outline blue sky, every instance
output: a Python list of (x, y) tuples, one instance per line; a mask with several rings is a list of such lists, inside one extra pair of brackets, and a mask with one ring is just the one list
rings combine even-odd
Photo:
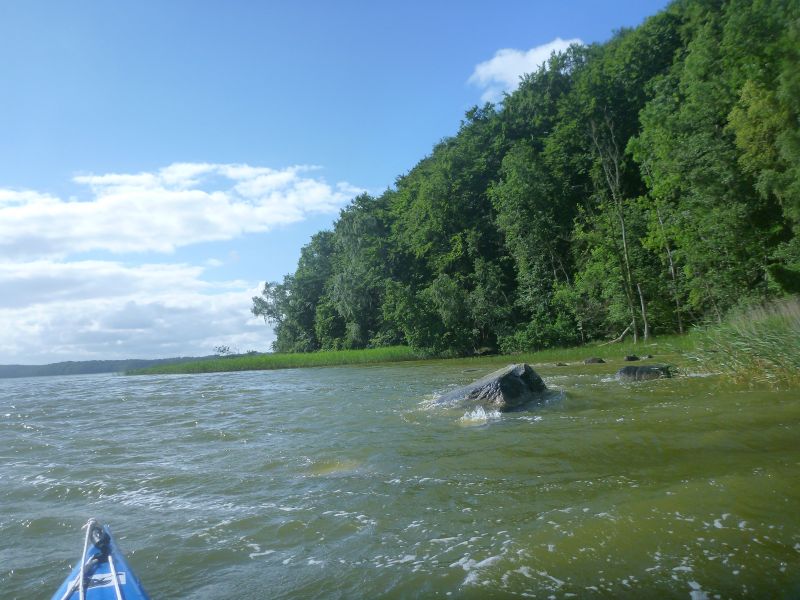
[(665, 6), (666, 1), (460, 2), (219, 2), (202, 1), (42, 2), (30, 0), (0, 4), (0, 271), (0, 363), (39, 363), (66, 360), (208, 354), (219, 343), (243, 350), (267, 350), (273, 333), (249, 314), (250, 298), (265, 280), (277, 280), (294, 268), (300, 250), (312, 233), (330, 225), (341, 207), (360, 190), (379, 193), (428, 153), (440, 138), (454, 133), (468, 108), (515, 86), (520, 72), (568, 40), (605, 41), (616, 28), (636, 25)]

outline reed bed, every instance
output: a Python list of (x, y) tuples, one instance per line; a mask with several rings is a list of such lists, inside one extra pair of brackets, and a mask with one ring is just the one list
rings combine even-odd
[[(669, 355), (674, 359), (683, 356), (680, 362), (693, 362), (709, 373), (721, 373), (739, 383), (766, 384), (772, 387), (800, 387), (800, 298), (793, 297), (731, 314), (725, 323), (683, 335), (663, 336), (633, 345), (629, 338), (625, 342), (605, 345), (596, 343), (577, 347), (552, 349), (506, 356), (493, 356), (453, 359), (468, 362), (528, 362), (533, 364), (551, 362), (577, 362), (589, 357), (616, 360), (630, 354), (642, 355), (652, 354), (659, 358)], [(277, 353), (221, 357), (131, 371), (126, 374), (179, 374), (373, 364), (419, 360), (429, 358), (407, 347), (395, 346), (382, 348), (285, 354)]]
[(766, 384), (772, 387), (800, 387), (800, 298), (794, 297), (731, 314), (724, 324), (708, 329), (699, 340), (696, 357), (707, 371), (723, 373), (739, 383)]
[(525, 362), (534, 363), (554, 362), (558, 361), (565, 362), (581, 361), (589, 357), (603, 358), (605, 360), (619, 360), (628, 355), (642, 356), (648, 354), (660, 357), (666, 354), (671, 355), (679, 354), (694, 349), (695, 341), (692, 335), (667, 335), (650, 338), (647, 342), (641, 339), (635, 345), (630, 338), (622, 342), (610, 344), (592, 343), (577, 347), (555, 348), (520, 354), (517, 359)]
[(324, 351), (309, 353), (276, 353), (239, 355), (206, 359), (179, 364), (167, 365), (131, 371), (125, 373), (131, 375), (154, 374), (183, 374), (256, 370), (266, 370), (364, 364), (417, 360), (421, 357), (408, 347), (395, 346), (381, 348), (358, 350)]
[[(374, 364), (428, 359), (432, 358), (403, 346), (358, 350), (324, 351), (309, 353), (276, 353), (209, 358), (188, 362), (128, 371), (128, 375), (155, 374), (191, 374), (196, 373), (319, 367), (328, 366)], [(499, 355), (448, 359), (453, 361), (497, 363), (526, 362), (533, 364), (559, 361), (577, 362), (589, 357), (598, 357), (608, 360), (617, 360), (631, 354), (654, 354), (658, 356), (679, 354), (694, 348), (694, 341), (691, 336), (672, 335), (634, 344), (630, 341), (608, 345), (592, 344), (576, 347), (550, 349), (512, 355)]]

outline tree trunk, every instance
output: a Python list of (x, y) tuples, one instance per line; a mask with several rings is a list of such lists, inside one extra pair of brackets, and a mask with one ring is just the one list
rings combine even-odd
[(674, 299), (676, 307), (676, 314), (678, 329), (680, 334), (684, 334), (679, 296), (678, 292), (677, 277), (671, 249), (667, 238), (663, 221), (660, 210), (656, 202), (655, 206), (663, 241), (665, 250), (668, 258), (669, 267), (672, 280), (672, 286)]
[(704, 278), (703, 282), (709, 299), (716, 314), (718, 323), (721, 324), (723, 323), (722, 315), (719, 309), (712, 293), (707, 283)]
[(637, 288), (641, 305), (641, 310), (643, 322), (643, 333), (644, 341), (647, 342), (649, 338), (649, 326), (647, 318), (646, 308), (645, 303), (640, 284), (637, 282)]
[(591, 135), (593, 143), (601, 159), (601, 165), (608, 188), (615, 206), (620, 226), (624, 272), (623, 277), (624, 289), (629, 310), (632, 319), (634, 343), (638, 343), (638, 328), (636, 322), (636, 313), (633, 290), (633, 281), (628, 248), (626, 223), (624, 217), (624, 208), (621, 193), (621, 155), (614, 134), (613, 122), (606, 116), (604, 125), (608, 131), (608, 139), (601, 141), (596, 124), (591, 122)]
[(625, 336), (630, 330), (633, 325), (633, 323), (630, 324), (618, 337), (602, 344), (599, 345), (602, 346), (609, 345), (611, 344), (621, 342), (624, 338)]

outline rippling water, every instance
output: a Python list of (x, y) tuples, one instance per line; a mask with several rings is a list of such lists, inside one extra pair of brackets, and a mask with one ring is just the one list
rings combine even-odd
[(0, 381), (0, 598), (45, 598), (51, 595), (81, 552), (81, 525), (92, 515), (108, 523), (153, 598), (343, 598), (644, 597), (800, 597), (800, 399), (797, 393), (758, 392), (725, 387), (712, 378), (688, 377), (625, 386), (608, 378), (614, 366), (537, 369), (557, 392), (546, 406), (527, 412), (505, 414), (429, 406), (433, 394), (470, 381), (498, 366), (485, 361), (432, 363), (164, 377), (83, 376)]

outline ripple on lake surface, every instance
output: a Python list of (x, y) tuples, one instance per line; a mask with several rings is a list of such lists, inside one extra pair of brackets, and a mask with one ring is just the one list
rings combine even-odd
[(549, 386), (564, 391), (546, 405), (520, 414), (432, 406), (425, 400), (495, 369), (494, 364), (470, 373), (455, 362), (164, 377), (85, 376), (0, 381), (0, 586), (3, 598), (46, 597), (61, 581), (81, 549), (80, 526), (92, 515), (110, 523), (153, 598), (457, 597), (640, 597), (646, 593), (679, 597), (789, 597), (800, 594), (800, 405), (795, 393), (760, 392), (723, 387), (714, 378), (681, 378), (623, 386), (606, 378), (616, 369), (542, 372)]

